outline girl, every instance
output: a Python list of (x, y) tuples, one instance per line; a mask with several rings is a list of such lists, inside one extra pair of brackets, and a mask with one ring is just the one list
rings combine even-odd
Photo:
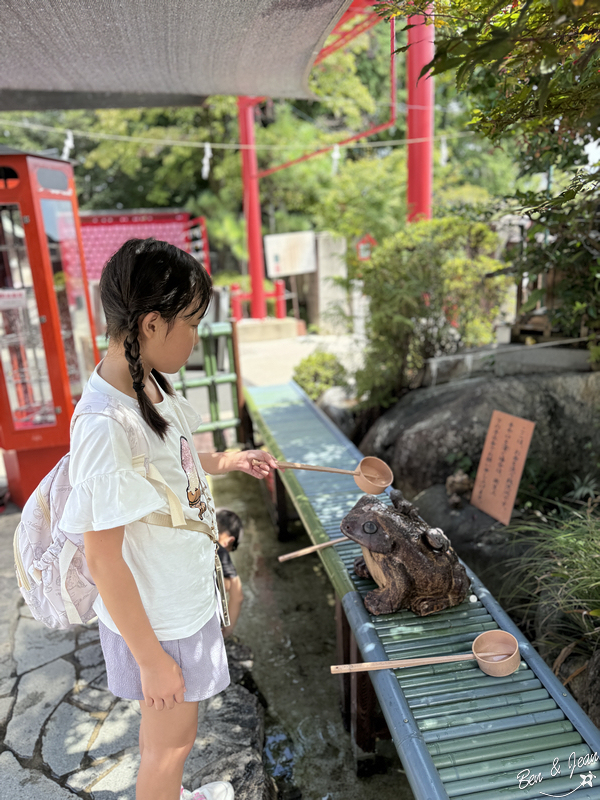
[[(141, 716), (139, 739), (141, 759), (136, 786), (136, 800), (178, 800), (185, 759), (195, 742), (199, 701), (219, 693), (230, 683), (214, 588), (214, 545), (198, 521), (216, 530), (215, 509), (205, 476), (238, 470), (263, 479), (277, 464), (271, 456), (261, 451), (196, 454), (192, 434), (200, 420), (189, 404), (176, 394), (162, 373), (175, 373), (184, 365), (197, 341), (197, 327), (207, 309), (212, 292), (209, 275), (192, 256), (165, 242), (133, 239), (125, 243), (106, 264), (100, 282), (101, 299), (107, 322), (108, 352), (91, 377), (84, 392), (100, 392), (117, 399), (140, 417), (148, 440), (150, 464), (157, 468), (168, 487), (150, 482), (134, 468), (127, 428), (106, 415), (81, 415), (74, 426), (71, 442), (70, 479), (72, 488), (61, 523), (66, 531), (84, 533), (87, 564), (100, 593), (95, 604), (110, 690), (119, 697), (140, 700)], [(200, 787), (192, 797), (208, 800), (231, 800), (233, 793), (230, 783), (219, 782)], [(185, 518), (186, 527), (160, 526), (161, 516), (173, 512), (173, 492)]]

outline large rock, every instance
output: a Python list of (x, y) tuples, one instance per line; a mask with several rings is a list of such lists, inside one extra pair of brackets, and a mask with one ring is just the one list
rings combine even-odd
[(338, 386), (334, 386), (323, 393), (317, 402), (317, 404), (324, 412), (342, 431), (348, 438), (352, 437), (356, 423), (356, 413), (357, 399), (348, 396), (348, 392), (342, 387)]
[(415, 390), (405, 396), (373, 425), (361, 443), (360, 448), (364, 454), (378, 456), (391, 465), (395, 475), (395, 485), (410, 497), (434, 484), (443, 483), (454, 469), (446, 458), (460, 453), (470, 457), (475, 463), (479, 460), (492, 413), (495, 409), (534, 421), (536, 425), (530, 449), (530, 456), (537, 459), (547, 473), (584, 475), (594, 469), (594, 452), (600, 448), (600, 427), (593, 424), (596, 417), (597, 398), (600, 391), (600, 372), (539, 375), (535, 374), (501, 378), (478, 378)]

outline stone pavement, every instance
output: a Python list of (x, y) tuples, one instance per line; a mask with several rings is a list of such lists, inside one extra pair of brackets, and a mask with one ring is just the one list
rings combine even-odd
[[(13, 567), (12, 536), (19, 518), (19, 511), (12, 505), (0, 518), (0, 800), (67, 800), (75, 795), (88, 800), (134, 800), (138, 754), (139, 703), (115, 698), (108, 690), (96, 625), (74, 627), (67, 631), (50, 631), (32, 618), (18, 591)], [(197, 742), (187, 762), (183, 785), (190, 789), (212, 780), (229, 779), (236, 790), (236, 800), (268, 800), (273, 796), (272, 780), (265, 774), (262, 762), (263, 730), (263, 709), (255, 695), (239, 684), (253, 664), (249, 649), (234, 641), (227, 644), (233, 683), (222, 693), (201, 704)]]

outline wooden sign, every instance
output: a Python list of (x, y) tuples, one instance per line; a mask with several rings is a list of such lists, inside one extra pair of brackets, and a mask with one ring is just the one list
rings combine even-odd
[(517, 492), (535, 425), (533, 422), (495, 410), (492, 415), (478, 469), (475, 483), (470, 503), (507, 526), (510, 520)]

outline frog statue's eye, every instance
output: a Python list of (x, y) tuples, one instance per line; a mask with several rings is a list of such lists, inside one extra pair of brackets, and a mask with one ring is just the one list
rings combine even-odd
[(378, 528), (378, 527), (375, 523), (371, 521), (368, 521), (364, 523), (362, 527), (364, 532), (368, 534), (373, 534), (377, 532)]

